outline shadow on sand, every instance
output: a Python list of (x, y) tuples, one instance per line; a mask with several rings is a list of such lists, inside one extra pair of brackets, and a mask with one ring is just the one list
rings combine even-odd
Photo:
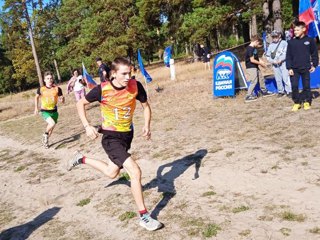
[[(154, 188), (158, 187), (158, 192), (162, 192), (162, 198), (150, 215), (156, 220), (161, 210), (165, 208), (169, 201), (175, 196), (176, 192), (174, 181), (181, 175), (190, 167), (195, 164), (195, 171), (194, 176), (192, 180), (199, 178), (199, 169), (201, 165), (201, 161), (207, 153), (207, 149), (201, 149), (194, 153), (186, 156), (182, 158), (166, 164), (160, 166), (157, 171), (157, 176), (152, 180), (148, 183), (143, 186), (143, 191)], [(122, 184), (126, 185), (130, 187), (130, 182), (123, 178), (117, 180), (110, 183), (105, 187), (109, 187), (115, 185)], [(169, 170), (163, 173), (168, 167)]]
[(68, 143), (70, 143), (80, 139), (80, 135), (84, 132), (80, 132), (82, 133), (75, 134), (71, 136), (58, 141), (51, 144), (50, 143), (50, 147), (54, 147), (52, 146), (57, 145), (53, 148), (55, 149), (58, 149), (64, 145)]
[(38, 228), (45, 224), (45, 223), (49, 221), (59, 212), (61, 208), (55, 207), (54, 207), (47, 210), (36, 217), (31, 221), (21, 225), (14, 227), (8, 229), (1, 232), (0, 235), (0, 240), (23, 240), (28, 239), (28, 238), (32, 233), (34, 231)]

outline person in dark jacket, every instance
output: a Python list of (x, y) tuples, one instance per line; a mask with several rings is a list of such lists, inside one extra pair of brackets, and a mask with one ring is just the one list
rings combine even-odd
[[(310, 73), (314, 72), (318, 64), (319, 60), (317, 47), (315, 41), (311, 38), (305, 35), (306, 31), (306, 24), (300, 21), (296, 23), (294, 29), (295, 38), (288, 41), (288, 46), (286, 56), (286, 66), (289, 72), (292, 89), (292, 97), (294, 104), (291, 111), (298, 111), (301, 107), (303, 103), (304, 110), (309, 110), (311, 107), (312, 96), (310, 86)], [(303, 92), (299, 93), (299, 80), (300, 76), (302, 79)]]
[(99, 68), (98, 67), (98, 72), (100, 79), (100, 81), (101, 83), (107, 81), (109, 79), (110, 75), (110, 71), (111, 71), (109, 67), (104, 63), (102, 62), (102, 58), (98, 57), (97, 59), (96, 57), (96, 61)]

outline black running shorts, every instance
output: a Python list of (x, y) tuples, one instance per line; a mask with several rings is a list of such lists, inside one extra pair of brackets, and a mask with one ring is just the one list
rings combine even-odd
[(127, 158), (131, 156), (131, 154), (127, 152), (130, 148), (133, 137), (133, 131), (129, 132), (123, 132), (107, 131), (103, 131), (102, 144), (102, 145), (110, 160), (120, 168), (122, 168), (124, 163)]

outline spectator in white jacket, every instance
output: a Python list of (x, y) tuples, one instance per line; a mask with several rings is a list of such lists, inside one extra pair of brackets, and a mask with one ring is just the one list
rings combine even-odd
[(292, 92), (290, 80), (288, 71), (286, 67), (286, 61), (285, 63), (286, 57), (287, 45), (288, 45), (286, 41), (281, 39), (281, 34), (279, 31), (275, 30), (271, 32), (272, 42), (269, 46), (266, 55), (268, 62), (272, 63), (275, 78), (278, 91), (278, 97), (281, 97), (286, 95), (290, 97)]

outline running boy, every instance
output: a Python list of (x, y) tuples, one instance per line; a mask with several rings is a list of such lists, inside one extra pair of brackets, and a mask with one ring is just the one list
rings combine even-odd
[(39, 109), (38, 104), (40, 98), (41, 107), (40, 111), (42, 116), (47, 123), (47, 126), (45, 132), (42, 137), (42, 143), (45, 148), (49, 148), (49, 139), (58, 120), (58, 116), (57, 105), (58, 101), (64, 104), (64, 97), (61, 88), (54, 85), (53, 75), (50, 71), (44, 72), (44, 86), (38, 88), (35, 98), (35, 107), (34, 114), (39, 114)]
[[(314, 72), (318, 64), (319, 60), (317, 47), (315, 41), (311, 38), (305, 35), (306, 30), (306, 26), (304, 22), (299, 21), (295, 23), (294, 31), (295, 37), (288, 42), (288, 46), (286, 56), (286, 66), (289, 71), (290, 78), (292, 87), (292, 97), (294, 104), (291, 111), (298, 111), (301, 107), (302, 103), (305, 110), (309, 110), (311, 107), (312, 96), (310, 86), (310, 73)], [(303, 92), (299, 93), (299, 80), (300, 76), (302, 79)]]
[(102, 83), (93, 89), (83, 98), (77, 104), (78, 113), (86, 132), (87, 136), (93, 139), (97, 138), (98, 134), (95, 128), (89, 124), (87, 117), (85, 106), (90, 103), (100, 101), (102, 120), (102, 145), (109, 158), (108, 163), (101, 161), (88, 158), (77, 151), (73, 158), (68, 163), (68, 171), (80, 164), (86, 164), (98, 170), (107, 176), (113, 179), (118, 175), (121, 168), (123, 168), (129, 173), (131, 184), (131, 190), (140, 215), (140, 225), (148, 230), (152, 231), (160, 228), (163, 225), (158, 221), (152, 218), (146, 209), (142, 192), (141, 179), (141, 171), (138, 165), (128, 152), (130, 148), (133, 137), (133, 129), (132, 120), (137, 100), (141, 101), (145, 121), (143, 129), (143, 135), (148, 141), (151, 136), (150, 128), (151, 114), (151, 109), (148, 103), (146, 93), (141, 83), (135, 80), (130, 78), (131, 64), (126, 58), (115, 58), (111, 66), (111, 79)]
[(257, 100), (257, 98), (253, 93), (254, 90), (258, 82), (259, 82), (260, 87), (261, 91), (261, 95), (264, 97), (273, 95), (274, 94), (268, 91), (267, 91), (264, 80), (263, 76), (259, 67), (260, 66), (264, 68), (266, 68), (266, 63), (259, 59), (258, 54), (257, 48), (260, 44), (260, 40), (258, 36), (254, 35), (253, 37), (252, 35), (251, 41), (249, 45), (246, 50), (245, 60), (247, 76), (248, 76), (248, 81), (250, 81), (251, 82), (246, 96), (245, 98), (245, 102), (249, 102)]

